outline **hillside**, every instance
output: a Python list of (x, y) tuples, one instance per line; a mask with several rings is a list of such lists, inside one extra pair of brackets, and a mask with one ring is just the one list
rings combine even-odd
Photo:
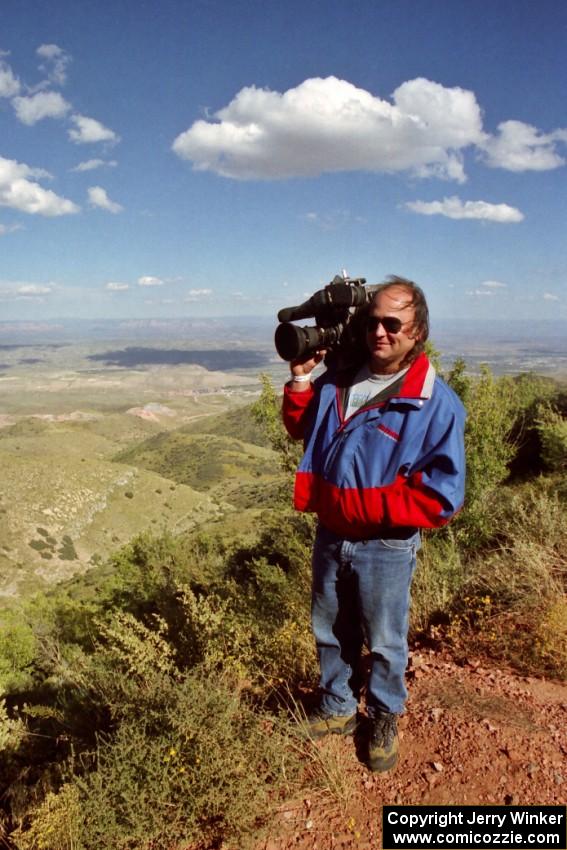
[[(247, 408), (233, 408), (237, 400), (224, 395), (183, 396), (118, 408), (118, 396), (97, 397), (105, 383), (87, 389), (74, 379), (65, 393), (53, 378), (51, 411), (30, 416), (14, 411), (4, 415), (0, 430), (0, 460), (3, 471), (3, 486), (0, 501), (0, 598), (13, 598), (85, 571), (109, 556), (111, 552), (145, 530), (182, 532), (224, 516), (237, 509), (257, 508), (261, 499), (259, 487), (268, 486), (264, 499), (270, 499), (270, 486), (279, 487), (279, 474), (272, 454)], [(84, 402), (87, 392), (91, 392), (91, 405), (69, 411), (70, 400)], [(243, 440), (235, 436), (241, 425)]]
[(173, 481), (187, 485), (204, 492), (223, 482), (228, 484), (233, 478), (244, 484), (259, 478), (271, 478), (273, 474), (273, 453), (269, 450), (233, 438), (208, 434), (187, 434), (180, 431), (159, 434), (140, 444), (114, 456), (114, 461), (153, 471)]
[[(465, 508), (446, 529), (423, 533), (412, 592), (408, 715), (401, 721), (402, 757), (397, 771), (385, 777), (370, 775), (364, 766), (364, 738), (313, 743), (301, 737), (301, 715), (317, 703), (317, 663), (310, 627), (310, 588), (314, 517), (291, 509), (289, 494), (295, 450), (282, 429), (277, 391), (265, 383), (258, 404), (274, 450), (260, 444), (247, 410), (224, 396), (207, 405), (209, 417), (161, 396), (121, 409), (8, 421), (0, 435), (0, 457), (7, 472), (1, 511), (5, 561), (19, 554), (6, 589), (21, 596), (1, 609), (0, 684), (0, 834), (20, 850), (98, 850), (128, 846), (137, 850), (236, 850), (375, 849), (378, 838), (382, 803), (560, 803), (564, 785), (567, 648), (567, 491), (562, 470), (567, 468), (567, 436), (561, 390), (529, 375), (522, 379), (496, 378), (487, 370), (474, 378), (458, 363), (447, 379), (466, 402), (468, 487)], [(50, 579), (47, 592), (29, 592)]]
[(0, 596), (15, 596), (84, 571), (92, 564), (106, 558), (116, 548), (144, 529), (168, 527), (177, 531), (188, 530), (204, 518), (210, 519), (223, 511), (219, 503), (183, 484), (176, 484), (152, 472), (116, 464), (105, 458), (110, 445), (107, 439), (72, 428), (60, 428), (53, 424), (30, 422), (0, 434), (0, 461), (3, 472), (3, 492), (0, 498)]
[(252, 414), (251, 405), (248, 404), (233, 410), (228, 410), (217, 415), (199, 419), (183, 426), (180, 431), (186, 434), (197, 434), (204, 433), (217, 436), (232, 437), (247, 443), (264, 448), (270, 448), (269, 440), (264, 429), (256, 420)]

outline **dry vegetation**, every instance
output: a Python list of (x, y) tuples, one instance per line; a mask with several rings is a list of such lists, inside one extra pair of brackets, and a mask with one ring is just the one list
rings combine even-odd
[[(316, 668), (309, 627), (309, 566), (313, 519), (289, 511), (289, 473), (297, 453), (280, 430), (277, 397), (267, 381), (256, 411), (275, 453), (252, 443), (237, 443), (234, 420), (216, 419), (208, 446), (242, 446), (253, 471), (259, 458), (279, 458), (285, 473), (279, 486), (267, 475), (271, 506), (265, 511), (246, 509), (182, 534), (141, 535), (81, 576), (2, 614), (4, 641), (0, 657), (0, 682), (4, 696), (0, 717), (0, 743), (4, 757), (0, 773), (3, 825), (21, 850), (171, 850), (184, 847), (246, 846), (285, 799), (322, 788), (342, 799), (347, 793), (332, 752), (298, 743), (296, 715), (306, 693), (313, 692)], [(426, 535), (414, 590), (411, 634), (423, 642), (441, 642), (458, 657), (476, 652), (535, 675), (562, 677), (567, 673), (567, 494), (560, 466), (567, 463), (564, 397), (558, 387), (531, 377), (495, 379), (488, 371), (472, 380), (458, 363), (449, 377), (470, 411), (467, 438), (469, 469), (467, 507), (449, 529)], [(142, 450), (192, 445), (197, 438), (193, 427), (142, 443)], [(32, 539), (56, 552), (65, 545), (62, 534), (39, 522)], [(201, 475), (201, 487), (212, 486), (197, 457), (182, 467), (187, 475)], [(136, 507), (136, 488), (124, 483), (123, 501)], [(178, 466), (168, 457), (168, 474)], [(135, 470), (124, 463), (116, 469)]]

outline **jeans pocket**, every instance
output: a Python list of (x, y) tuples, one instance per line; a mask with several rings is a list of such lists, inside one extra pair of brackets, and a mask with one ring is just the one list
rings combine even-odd
[(420, 539), (419, 532), (405, 539), (394, 538), (388, 539), (380, 537), (379, 542), (384, 548), (399, 551), (417, 551), (420, 547)]

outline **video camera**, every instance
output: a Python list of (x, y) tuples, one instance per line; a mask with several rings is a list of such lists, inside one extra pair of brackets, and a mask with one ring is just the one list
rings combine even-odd
[[(279, 311), (278, 318), (280, 322), (275, 333), (275, 347), (280, 357), (288, 362), (325, 349), (330, 352), (343, 363), (360, 356), (364, 349), (360, 344), (364, 337), (361, 331), (367, 308), (378, 285), (365, 286), (366, 278), (349, 278), (344, 270), (342, 276), (338, 275), (323, 289), (316, 292), (301, 305), (285, 308)], [(310, 317), (315, 317), (316, 325), (299, 327), (291, 322)]]

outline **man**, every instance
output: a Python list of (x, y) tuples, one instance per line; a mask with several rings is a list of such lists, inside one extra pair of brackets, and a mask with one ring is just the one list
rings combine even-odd
[(443, 526), (461, 507), (464, 495), (464, 408), (455, 393), (438, 377), (423, 351), (428, 334), (428, 307), (422, 290), (409, 280), (392, 277), (376, 292), (369, 307), (366, 324), (367, 361), (363, 367), (334, 373), (328, 370), (312, 384), (311, 374), (326, 352), (291, 362), (291, 379), (284, 389), (283, 421), (292, 438), (304, 438), (305, 452), (296, 476), (295, 505), (301, 511), (316, 511), (319, 521), (313, 555), (312, 624), (320, 663), (322, 696), (318, 710), (308, 718), (309, 733), (314, 739), (330, 733), (351, 734), (356, 726), (358, 698), (357, 670), (364, 640), (370, 652), (370, 669), (366, 700), (370, 731), (367, 762), (370, 770), (382, 772), (393, 768), (398, 758), (397, 715), (403, 712), (407, 693), (404, 680), (408, 654), (407, 638), (411, 583), (420, 542), (419, 529)]

